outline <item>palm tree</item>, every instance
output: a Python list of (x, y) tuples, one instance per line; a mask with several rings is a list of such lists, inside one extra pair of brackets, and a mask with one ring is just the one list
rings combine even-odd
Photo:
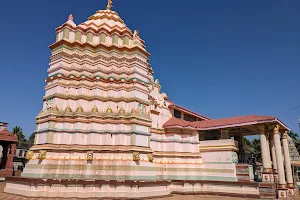
[(262, 158), (261, 155), (261, 150), (260, 139), (255, 139), (251, 141), (250, 148), (250, 152), (251, 156), (253, 156), (257, 162), (261, 162)]
[(21, 140), (21, 142), (25, 142), (26, 140), (24, 135), (22, 131), (22, 128), (18, 127), (20, 126), (15, 126), (13, 129), (13, 133), (17, 135), (19, 143)]
[(245, 137), (243, 137), (243, 144), (246, 145), (250, 145), (251, 143), (252, 142)]

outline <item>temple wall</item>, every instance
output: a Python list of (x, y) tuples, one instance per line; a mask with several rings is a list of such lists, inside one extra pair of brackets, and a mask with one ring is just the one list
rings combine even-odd
[[(68, 71), (83, 72), (81, 71), (92, 72), (100, 72), (104, 73), (113, 72), (118, 73), (123, 72), (121, 73), (129, 74), (134, 72), (138, 73), (142, 75), (147, 75), (147, 68), (148, 66), (146, 58), (137, 54), (129, 54), (127, 55), (123, 53), (117, 54), (112, 54), (117, 59), (111, 59), (112, 56), (109, 52), (101, 51), (92, 53), (88, 51), (84, 51), (75, 49), (71, 50), (61, 47), (52, 51), (51, 62), (50, 60), (48, 71), (49, 75), (54, 75), (50, 74), (60, 69), (64, 69)], [(59, 55), (61, 55), (59, 59), (55, 58)], [(83, 55), (85, 59), (80, 59)], [(72, 57), (73, 59), (68, 58)]]
[[(86, 76), (87, 77), (96, 77), (98, 76), (104, 78), (102, 79), (107, 79), (111, 77), (112, 77), (119, 80), (120, 78), (124, 79), (124, 78), (128, 80), (131, 79), (137, 79), (141, 80), (145, 82), (148, 82), (148, 78), (143, 74), (139, 74), (134, 72), (129, 74), (128, 74), (124, 72), (122, 74), (120, 73), (115, 72), (105, 73), (101, 71), (90, 72), (88, 71), (81, 71), (79, 72), (74, 70), (70, 71), (68, 71), (64, 69), (57, 69), (59, 70), (55, 71), (48, 75), (50, 76), (50, 77), (58, 73), (63, 74), (61, 75), (68, 76), (73, 75), (76, 77)], [(107, 69), (107, 72), (109, 72), (109, 69)]]
[[(121, 88), (119, 84), (113, 83), (107, 83), (98, 81), (96, 82), (92, 82), (84, 80), (79, 81), (69, 80), (57, 79), (47, 84), (46, 89), (46, 96), (49, 96), (49, 92), (50, 93), (52, 94), (58, 91), (67, 91), (75, 89), (80, 90), (78, 89), (83, 89), (88, 90), (88, 94), (90, 94), (90, 89), (93, 93), (98, 92), (106, 92), (110, 91), (117, 92), (126, 92), (137, 91), (143, 94), (147, 94), (148, 89), (144, 86), (140, 84), (131, 85), (127, 84), (123, 84)], [(50, 92), (47, 91), (49, 90)]]
[[(128, 61), (120, 61), (116, 60), (111, 62), (109, 62), (103, 59), (92, 60), (88, 59), (82, 60), (81, 61), (75, 60), (70, 61), (66, 58), (62, 57), (64, 58), (57, 60), (52, 60), (48, 70), (49, 76), (55, 75), (59, 69), (61, 72), (72, 73), (101, 73), (104, 75), (111, 73), (115, 73), (119, 75), (124, 74), (128, 75), (136, 73), (148, 79), (147, 70), (146, 72), (147, 67), (147, 63), (139, 62), (138, 60)], [(134, 59), (138, 57), (133, 57), (130, 59)], [(98, 56), (93, 54), (90, 56)], [(125, 57), (128, 59), (130, 58)]]
[(90, 89), (83, 87), (79, 88), (71, 87), (66, 88), (66, 87), (57, 86), (55, 87), (50, 88), (52, 89), (47, 90), (45, 96), (47, 96), (55, 94), (76, 95), (83, 95), (87, 97), (99, 96), (106, 97), (116, 97), (114, 98), (123, 97), (125, 98), (130, 97), (134, 97), (139, 98), (144, 100), (148, 100), (148, 94), (136, 90), (130, 91), (126, 91), (122, 90), (118, 91), (112, 90), (105, 91), (99, 88), (91, 89)]
[[(118, 108), (119, 109), (123, 108), (125, 111), (125, 113), (130, 113), (133, 109), (137, 109), (137, 108), (140, 103), (138, 102), (125, 102), (119, 101), (121, 102), (106, 101), (92, 100), (90, 101), (81, 99), (77, 100), (68, 99), (68, 100), (58, 98), (54, 98), (53, 105), (57, 105), (59, 111), (65, 111), (68, 106), (70, 107), (73, 112), (75, 112), (78, 107), (80, 106), (82, 107), (84, 112), (91, 112), (92, 110), (96, 105), (97, 109), (98, 107), (99, 113), (105, 113), (106, 111), (109, 107), (111, 108), (113, 113), (117, 113), (120, 111), (116, 109)], [(46, 109), (46, 105), (44, 102), (44, 109)]]
[[(170, 109), (163, 108), (161, 109), (160, 120), (160, 124), (164, 125), (162, 124), (164, 124), (173, 116), (170, 110)], [(169, 105), (167, 102), (167, 106)]]
[(206, 194), (228, 196), (236, 197), (249, 198), (254, 198), (259, 199), (260, 197), (259, 188), (258, 184), (254, 183), (255, 184), (239, 183), (217, 182), (211, 181), (203, 182), (199, 181), (191, 182), (176, 181), (172, 181), (169, 187), (171, 193), (184, 194)]
[[(37, 134), (36, 144), (56, 144), (77, 145), (135, 145), (131, 140), (131, 135), (133, 134), (124, 135), (126, 134), (113, 134), (113, 135), (109, 133), (108, 134), (102, 133), (104, 134), (97, 134), (89, 133), (91, 134), (73, 133), (57, 133), (50, 132), (50, 133)], [(148, 138), (144, 138), (139, 140), (144, 141), (140, 143), (146, 143), (148, 142)], [(143, 146), (149, 146), (147, 145), (140, 145)]]
[[(186, 182), (182, 181), (158, 182), (153, 182), (107, 181), (58, 181), (35, 181), (31, 183), (23, 179), (9, 178), (5, 192), (9, 193), (13, 193), (30, 197), (60, 197), (69, 198), (76, 197), (89, 199), (92, 198), (120, 198), (124, 197), (129, 198), (135, 198), (140, 199), (146, 197), (157, 197), (172, 194), (205, 194), (247, 198), (253, 198), (258, 199), (260, 198), (259, 185), (256, 183), (241, 183), (206, 181), (190, 181)], [(17, 184), (12, 181), (18, 181), (18, 184)]]
[(155, 182), (145, 182), (121, 181), (68, 181), (64, 182), (56, 181), (49, 182), (47, 181), (30, 184), (25, 180), (23, 182), (21, 178), (17, 184), (12, 182), (11, 181), (7, 183), (5, 190), (6, 193), (12, 193), (29, 197), (51, 197), (55, 198), (59, 197), (68, 198), (81, 198), (85, 199), (98, 198), (135, 198), (139, 199), (147, 197), (158, 197), (165, 196), (170, 194), (168, 187), (168, 182), (157, 181)]
[(211, 163), (232, 163), (232, 151), (216, 151), (212, 152), (201, 152), (202, 158), (203, 156), (203, 160), (206, 164), (206, 162)]
[(141, 136), (134, 134), (129, 134), (127, 135), (123, 133), (121, 134), (109, 134), (111, 133), (105, 134), (106, 133), (100, 134), (93, 134), (71, 133), (73, 134), (67, 133), (58, 133), (48, 132), (50, 133), (37, 134), (36, 144), (55, 144), (78, 145), (130, 145), (143, 146), (148, 147), (149, 145), (149, 140), (147, 136)]
[(140, 153), (141, 161), (137, 162), (132, 161), (132, 153), (94, 153), (94, 160), (87, 162), (85, 153), (66, 153), (48, 152), (47, 155), (51, 159), (46, 159), (41, 162), (37, 159), (32, 159), (27, 165), (22, 174), (22, 177), (38, 178), (65, 179), (73, 179), (86, 180), (86, 179), (99, 180), (156, 180), (156, 170), (153, 168), (154, 164), (148, 161), (147, 154)]
[[(63, 53), (69, 54), (71, 56), (84, 56), (84, 58), (80, 59), (76, 59), (70, 60), (66, 57), (62, 57), (62, 61), (63, 60), (76, 63), (81, 62), (90, 61), (90, 65), (92, 66), (98, 63), (104, 62), (109, 63), (109, 65), (107, 64), (106, 63), (106, 67), (110, 67), (110, 63), (111, 62), (123, 64), (130, 64), (136, 62), (143, 64), (140, 66), (146, 70), (148, 65), (147, 63), (148, 59), (146, 56), (137, 51), (129, 52), (124, 53), (124, 52), (111, 51), (107, 51), (101, 48), (99, 48), (95, 51), (93, 51), (87, 48), (83, 49), (77, 48), (73, 48), (71, 49), (63, 45), (61, 46), (56, 48), (52, 50), (52, 56), (51, 58), (56, 56), (56, 54)], [(107, 57), (107, 61), (103, 61), (102, 59), (92, 60), (90, 59), (97, 56), (102, 58)], [(52, 65), (52, 62), (57, 62), (59, 61), (51, 60), (50, 65)], [(113, 59), (110, 57), (114, 56)], [(77, 55), (72, 55), (72, 54), (76, 54)], [(116, 67), (119, 68), (119, 66)]]
[(188, 152), (193, 151), (198, 148), (196, 147), (191, 147), (189, 144), (185, 143), (174, 142), (167, 144), (169, 145), (163, 144), (166, 142), (154, 142), (152, 139), (151, 144), (151, 148), (156, 151), (176, 152)]
[(151, 148), (155, 151), (161, 151), (182, 152), (199, 152), (199, 146), (198, 136), (196, 132), (192, 134), (158, 134), (152, 133), (151, 138)]
[[(21, 177), (42, 178), (79, 179), (105, 180), (108, 178), (111, 180), (187, 180), (209, 180), (232, 181), (237, 181), (232, 175), (235, 171), (230, 167), (223, 168), (225, 166), (214, 167), (211, 165), (204, 165), (200, 163), (195, 163), (196, 159), (191, 159), (157, 158), (154, 163), (148, 162), (147, 154), (143, 153), (140, 154), (141, 160), (137, 162), (132, 161), (132, 153), (94, 153), (94, 161), (86, 161), (86, 153), (78, 153), (74, 152), (70, 153), (47, 152), (48, 159), (41, 161), (37, 159), (32, 159), (27, 165)], [(165, 164), (160, 164), (161, 160)], [(178, 163), (183, 161), (185, 163)]]
[(87, 133), (91, 132), (100, 133), (104, 131), (111, 132), (120, 133), (124, 132), (124, 133), (132, 131), (142, 134), (150, 135), (148, 126), (138, 125), (133, 122), (129, 124), (124, 124), (118, 123), (120, 124), (101, 123), (87, 122), (89, 123), (80, 122), (76, 122), (72, 123), (68, 122), (60, 122), (52, 123), (46, 122), (44, 123), (39, 123), (37, 127), (37, 133), (41, 133), (45, 131), (51, 130), (55, 130), (59, 132), (63, 131), (71, 133), (74, 132)]

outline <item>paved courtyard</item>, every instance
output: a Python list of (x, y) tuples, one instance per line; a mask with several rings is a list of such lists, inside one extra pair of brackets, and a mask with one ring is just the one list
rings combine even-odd
[[(210, 196), (204, 195), (206, 196), (194, 195), (174, 195), (170, 197), (160, 198), (154, 199), (157, 200), (221, 200), (219, 199), (226, 200), (246, 200), (241, 198), (226, 197), (214, 196)], [(46, 198), (30, 198), (13, 195), (7, 194), (3, 192), (5, 185), (5, 183), (4, 182), (0, 182), (0, 200), (32, 200), (30, 199), (37, 200), (43, 200)], [(71, 198), (67, 200), (80, 200), (76, 198), (75, 198)], [(51, 200), (54, 199), (58, 200), (59, 199), (64, 199), (62, 198), (51, 198)], [(91, 200), (90, 198), (89, 200)]]

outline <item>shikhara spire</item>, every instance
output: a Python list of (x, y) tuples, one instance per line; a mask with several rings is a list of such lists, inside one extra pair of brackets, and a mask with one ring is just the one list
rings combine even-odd
[(113, 1), (112, 0), (108, 0), (108, 3), (106, 8), (107, 10), (111, 10)]

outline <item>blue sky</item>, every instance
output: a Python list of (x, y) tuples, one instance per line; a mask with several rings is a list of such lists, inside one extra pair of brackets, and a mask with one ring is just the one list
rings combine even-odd
[[(162, 90), (167, 93), (169, 99), (181, 105), (212, 118), (226, 117), (251, 114), (280, 116), (287, 111), (300, 104), (300, 13), (300, 0), (294, 0), (285, 1), (279, 0), (254, 0), (250, 1), (232, 0), (193, 0), (189, 1), (169, 0), (153, 0), (149, 1), (131, 0), (114, 0), (114, 8), (120, 15), (130, 29), (139, 29), (141, 38), (146, 41), (147, 50), (151, 53), (150, 61), (155, 73), (155, 77), (159, 79), (162, 85)], [(67, 20), (68, 15), (72, 13), (77, 24), (84, 21), (97, 10), (105, 8), (107, 0), (89, 0), (85, 1), (73, 0), (32, 0), (28, 1), (1, 1), (0, 14), (1, 29), (0, 34), (0, 60), (1, 74), (0, 121), (10, 122), (10, 127), (17, 125), (22, 127), (26, 136), (32, 133), (35, 129), (35, 118), (42, 108), (42, 101), (50, 53), (48, 46), (55, 41), (55, 29)], [(279, 118), (295, 131), (299, 133), (300, 111), (296, 113), (290, 112)]]

